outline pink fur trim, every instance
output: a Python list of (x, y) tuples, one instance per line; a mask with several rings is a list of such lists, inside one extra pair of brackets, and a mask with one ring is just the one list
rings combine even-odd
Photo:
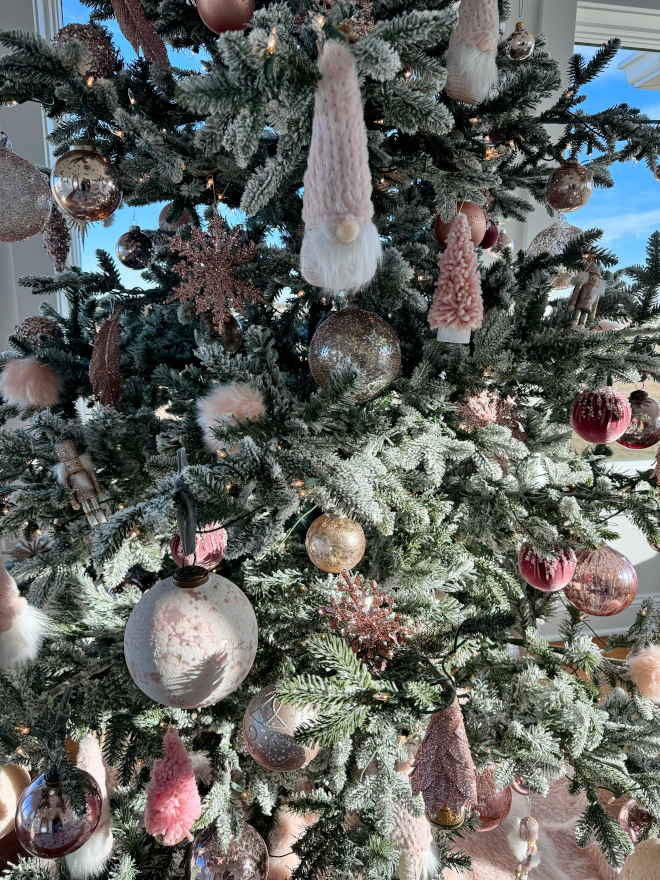
[(628, 669), (630, 677), (643, 695), (656, 702), (660, 702), (660, 645), (652, 645), (628, 660)]
[(32, 407), (52, 407), (58, 403), (62, 389), (62, 382), (60, 377), (48, 364), (44, 364), (33, 357), (13, 359), (7, 363), (0, 375), (0, 392), (7, 403), (16, 407), (20, 410)]
[(239, 422), (255, 421), (266, 411), (262, 393), (246, 383), (236, 382), (214, 386), (208, 394), (197, 401), (198, 416), (197, 421), (203, 431), (205, 443), (210, 450), (215, 451), (225, 449), (226, 445), (224, 441), (216, 438), (213, 430), (220, 427), (222, 422), (229, 425), (235, 425)]
[(154, 836), (162, 836), (166, 845), (173, 845), (185, 838), (192, 840), (191, 827), (201, 814), (201, 803), (195, 780), (192, 763), (182, 742), (175, 728), (170, 727), (164, 737), (164, 758), (155, 760), (147, 792), (147, 800), (145, 812), (145, 827), (148, 833)]
[(431, 328), (461, 331), (478, 329), (483, 323), (483, 307), (479, 269), (467, 217), (463, 213), (459, 212), (452, 223), (448, 237), (446, 249), (439, 259), (440, 271), (428, 317)]

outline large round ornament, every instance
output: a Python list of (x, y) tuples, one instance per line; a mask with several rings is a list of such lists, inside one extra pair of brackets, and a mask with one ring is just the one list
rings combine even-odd
[(496, 223), (494, 223), (491, 219), (487, 219), (487, 223), (485, 235), (479, 245), (482, 249), (487, 250), (494, 246), (497, 242), (499, 237), (499, 230)]
[(594, 186), (594, 178), (590, 170), (582, 166), (577, 159), (572, 158), (567, 160), (558, 168), (552, 172), (546, 184), (545, 193), (548, 204), (557, 211), (572, 212), (586, 205), (592, 194)]
[(123, 265), (130, 269), (141, 270), (148, 267), (153, 257), (154, 246), (152, 241), (146, 234), (141, 231), (139, 226), (133, 225), (127, 232), (120, 236), (116, 248), (117, 257)]
[(578, 558), (572, 550), (562, 549), (559, 553), (557, 559), (542, 558), (532, 551), (528, 544), (523, 544), (518, 554), (518, 564), (521, 575), (526, 582), (536, 589), (548, 592), (553, 592), (564, 588), (570, 581), (574, 574)]
[(194, 841), (188, 852), (185, 872), (186, 880), (267, 880), (269, 859), (266, 844), (256, 830), (248, 824), (244, 825), (240, 838), (233, 839), (226, 850), (218, 839), (215, 822), (195, 837)]
[(57, 50), (63, 49), (72, 39), (78, 41), (83, 49), (82, 56), (76, 67), (77, 71), (81, 76), (108, 77), (112, 75), (116, 67), (117, 57), (111, 41), (103, 29), (95, 24), (86, 24), (72, 23), (61, 28), (52, 41), (53, 47)]
[[(532, 241), (527, 250), (528, 254), (535, 256), (545, 253), (555, 256), (563, 253), (567, 245), (572, 238), (582, 233), (581, 229), (568, 223), (564, 215), (560, 214), (555, 223), (539, 232)], [(555, 271), (552, 281), (553, 288), (559, 290), (567, 289), (573, 286), (575, 274), (570, 272), (563, 266), (559, 266)]]
[(660, 839), (644, 840), (636, 847), (634, 852), (626, 858), (618, 880), (658, 880), (658, 866), (660, 862)]
[(392, 327), (376, 314), (356, 308), (345, 308), (331, 315), (317, 329), (311, 341), (309, 355), (310, 370), (315, 380), (322, 388), (326, 388), (331, 373), (334, 369), (353, 367), (360, 373), (364, 384), (364, 390), (355, 395), (358, 401), (370, 400), (387, 388), (395, 378), (400, 368), (401, 356), (398, 340)]
[[(154, 701), (173, 708), (194, 708), (214, 704), (238, 688), (252, 667), (256, 653), (258, 633), (255, 614), (245, 594), (234, 584), (225, 578), (196, 567), (181, 569), (175, 580), (171, 577), (158, 583), (144, 594), (131, 613), (125, 629), (124, 650), (128, 670), (137, 686)], [(191, 586), (176, 586), (190, 582)]]
[(301, 709), (281, 703), (275, 695), (275, 685), (269, 685), (254, 696), (248, 705), (243, 718), (243, 736), (246, 748), (254, 760), (269, 770), (285, 772), (297, 770), (309, 763), (319, 751), (319, 745), (309, 748), (294, 741), (293, 736), (299, 727), (316, 719), (316, 713), (308, 709)]
[(255, 5), (254, 0), (196, 0), (198, 13), (206, 26), (218, 35), (228, 31), (242, 31), (250, 21), (254, 13)]
[(528, 59), (533, 53), (535, 46), (535, 37), (525, 27), (523, 21), (517, 21), (514, 32), (506, 39), (506, 53), (508, 57), (515, 61), (520, 61)]
[(653, 823), (654, 819), (653, 815), (639, 806), (634, 800), (630, 799), (624, 803), (619, 813), (618, 820), (620, 825), (628, 835), (633, 844), (637, 844)]
[(25, 240), (43, 231), (49, 216), (51, 198), (47, 178), (32, 163), (15, 153), (10, 149), (0, 148), (0, 242), (14, 243)]
[[(483, 240), (486, 233), (487, 223), (483, 209), (475, 203), (469, 201), (465, 201), (457, 204), (457, 213), (463, 213), (467, 217), (470, 228), (472, 241), (475, 247), (479, 246)], [(441, 248), (445, 249), (447, 245), (448, 235), (454, 221), (455, 217), (447, 222), (442, 221), (439, 216), (435, 219), (434, 232), (437, 241)]]
[(174, 533), (171, 539), (170, 546), (171, 555), (176, 564), (181, 567), (185, 565), (196, 565), (208, 570), (212, 570), (221, 562), (227, 545), (228, 537), (226, 530), (216, 521), (197, 530), (195, 538), (195, 551), (194, 556), (184, 557), (182, 543), (178, 532)]
[(51, 187), (53, 195), (60, 208), (78, 220), (92, 222), (106, 219), (116, 210), (120, 202), (122, 193), (119, 174), (109, 160), (86, 145), (76, 147), (58, 159), (51, 173)]
[(626, 431), (617, 441), (622, 446), (633, 449), (644, 449), (655, 445), (660, 439), (660, 403), (642, 390), (637, 390), (631, 393), (629, 400), (631, 411), (631, 418), (630, 423)]
[(15, 764), (8, 764), (0, 769), (0, 839), (3, 838), (14, 830), (15, 816), (18, 802), (23, 792), (31, 781), (30, 774), (26, 768)]
[(185, 210), (174, 220), (170, 221), (167, 219), (173, 212), (173, 204), (170, 202), (161, 209), (158, 220), (159, 228), (163, 231), (174, 233), (182, 227), (194, 224), (194, 217), (189, 211)]
[(617, 614), (629, 607), (637, 593), (638, 584), (636, 572), (632, 564), (625, 556), (603, 542), (597, 552), (585, 549), (578, 554), (578, 561), (573, 580), (565, 587), (565, 595), (570, 604), (583, 613), (598, 616), (609, 616)]
[(353, 568), (363, 557), (366, 546), (365, 536), (361, 525), (348, 517), (327, 515), (323, 514), (314, 521), (307, 532), (306, 547), (309, 557), (315, 566), (326, 572), (336, 573)]
[(76, 813), (65, 796), (62, 783), (53, 767), (49, 772), (40, 776), (25, 789), (18, 803), (15, 820), (16, 835), (21, 846), (32, 855), (44, 859), (54, 859), (73, 853), (85, 844), (93, 834), (101, 818), (102, 796), (98, 784), (88, 772), (76, 768), (74, 772), (80, 776), (84, 790), (87, 808), (82, 814)]
[(498, 826), (505, 820), (509, 813), (512, 801), (512, 793), (510, 787), (501, 788), (496, 784), (494, 767), (489, 767), (485, 772), (477, 776), (477, 802), (473, 808), (479, 812), (480, 825), (476, 830), (482, 832), (492, 830)]
[(631, 408), (627, 397), (619, 390), (610, 386), (602, 388), (598, 391), (586, 391), (580, 394), (572, 406), (570, 419), (572, 427), (583, 440), (593, 444), (604, 444), (616, 440), (626, 432), (631, 418)]

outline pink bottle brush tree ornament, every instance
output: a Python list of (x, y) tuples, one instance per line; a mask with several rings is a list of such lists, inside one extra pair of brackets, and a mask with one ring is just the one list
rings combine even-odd
[(25, 598), (21, 597), (14, 579), (7, 570), (4, 563), (0, 561), (0, 669), (8, 669), (35, 660), (48, 627), (49, 617), (39, 609), (29, 604)]
[(170, 727), (164, 737), (164, 758), (155, 760), (148, 788), (145, 815), (145, 825), (147, 832), (155, 837), (162, 843), (169, 846), (179, 843), (184, 837), (192, 841), (191, 827), (201, 814), (201, 803), (195, 780), (192, 762), (175, 728)]
[(321, 78), (317, 88), (311, 142), (304, 182), (303, 207), (302, 215), (305, 226), (300, 258), (302, 277), (311, 284), (337, 292), (359, 288), (373, 279), (382, 255), (382, 250), (378, 232), (373, 222), (372, 183), (368, 159), (367, 134), (355, 60), (349, 46), (342, 41), (327, 40), (318, 63)]
[(470, 227), (466, 216), (460, 213), (456, 217), (449, 234), (446, 248), (439, 260), (440, 271), (428, 317), (431, 328), (438, 329), (438, 341), (457, 344), (469, 344), (471, 331), (481, 327), (483, 319), (483, 305), (481, 293), (481, 283), (476, 254), (471, 239)]
[(496, 64), (497, 49), (499, 38), (499, 13), (497, 0), (461, 0), (458, 24), (451, 36), (446, 54), (447, 72), (446, 92), (448, 96), (458, 101), (471, 105), (479, 104), (487, 98), (490, 91), (498, 82), (498, 72)]

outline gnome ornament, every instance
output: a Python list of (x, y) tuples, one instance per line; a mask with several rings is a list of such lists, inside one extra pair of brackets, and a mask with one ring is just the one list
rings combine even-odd
[(458, 23), (451, 36), (446, 54), (447, 74), (446, 92), (449, 97), (461, 102), (471, 105), (479, 104), (487, 98), (491, 88), (498, 83), (498, 75), (496, 60), (497, 48), (499, 40), (499, 13), (497, 0), (461, 0)]
[(76, 767), (89, 773), (96, 782), (102, 797), (101, 815), (96, 829), (90, 838), (82, 847), (64, 858), (72, 880), (87, 880), (100, 874), (112, 854), (113, 838), (106, 778), (106, 772), (99, 743), (93, 735), (89, 734), (81, 741), (76, 761)]
[(148, 788), (145, 815), (145, 827), (148, 833), (155, 837), (166, 846), (176, 845), (185, 838), (192, 842), (191, 828), (201, 814), (201, 800), (197, 789), (192, 762), (175, 728), (170, 727), (164, 736), (164, 758), (155, 760)]
[(355, 60), (349, 47), (344, 41), (328, 40), (319, 59), (318, 65), (321, 76), (317, 89), (311, 141), (307, 168), (304, 179), (303, 209), (302, 214), (305, 228), (300, 257), (302, 277), (309, 283), (336, 292), (360, 288), (373, 278), (381, 258), (381, 245), (377, 230), (372, 220), (374, 209), (371, 199), (372, 185), (368, 159), (367, 134)]
[(91, 527), (107, 522), (107, 516), (100, 503), (103, 498), (103, 493), (97, 479), (95, 471), (91, 461), (88, 456), (79, 454), (74, 442), (70, 440), (62, 440), (56, 444), (55, 451), (60, 463), (54, 467), (56, 476), (61, 485), (65, 486), (70, 493), (72, 507), (76, 510), (83, 509)]
[(599, 299), (605, 289), (605, 284), (601, 279), (602, 268), (596, 263), (592, 261), (585, 272), (578, 275), (575, 279), (575, 284), (569, 305), (569, 311), (573, 311), (572, 328), (577, 329), (583, 329), (588, 320), (595, 321)]
[(6, 569), (4, 562), (0, 561), (0, 669), (5, 670), (35, 660), (48, 627), (48, 616), (39, 609), (29, 604), (25, 598), (20, 595), (15, 580)]

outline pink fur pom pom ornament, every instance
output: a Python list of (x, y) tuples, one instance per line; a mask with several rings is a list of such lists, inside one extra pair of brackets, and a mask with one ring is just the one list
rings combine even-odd
[(58, 374), (47, 364), (42, 363), (32, 356), (10, 360), (0, 374), (0, 391), (6, 403), (19, 409), (53, 407), (59, 402), (62, 389), (62, 381)]
[[(203, 432), (206, 446), (212, 451), (220, 452), (226, 449), (226, 441), (216, 438), (215, 433), (223, 424), (235, 426), (240, 423), (257, 421), (266, 411), (262, 393), (246, 383), (234, 382), (214, 386), (209, 393), (197, 401), (198, 416), (197, 421)], [(234, 452), (238, 451), (238, 445), (234, 443), (229, 451)]]
[(191, 827), (201, 814), (201, 801), (196, 785), (192, 762), (178, 733), (174, 728), (170, 727), (164, 737), (164, 758), (155, 760), (148, 788), (145, 815), (145, 827), (148, 833), (157, 838), (160, 843), (169, 846), (176, 845), (185, 838), (192, 841)]
[(79, 849), (65, 857), (68, 870), (73, 880), (87, 880), (101, 873), (112, 853), (113, 838), (106, 779), (106, 772), (99, 743), (93, 735), (89, 734), (81, 741), (76, 761), (77, 767), (91, 775), (97, 784), (102, 798), (102, 804), (100, 818), (95, 831), (86, 843)]
[(446, 54), (447, 70), (447, 81), (445, 90), (448, 96), (458, 101), (471, 105), (479, 104), (487, 98), (491, 88), (498, 83), (498, 72), (496, 64), (496, 57), (499, 38), (499, 14), (497, 0), (461, 0), (458, 24), (451, 36)]
[(628, 659), (628, 670), (630, 678), (642, 694), (655, 702), (660, 703), (660, 645), (652, 645)]
[(4, 563), (0, 561), (0, 669), (8, 669), (35, 660), (48, 627), (48, 616), (39, 609), (29, 604), (25, 598), (21, 597), (14, 579), (7, 570)]

